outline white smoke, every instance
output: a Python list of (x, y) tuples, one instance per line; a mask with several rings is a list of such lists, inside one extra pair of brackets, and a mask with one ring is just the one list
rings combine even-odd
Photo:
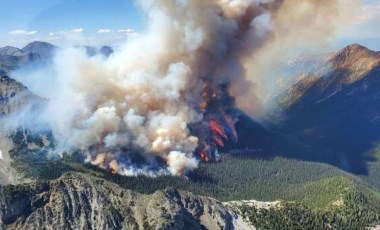
[(89, 57), (81, 49), (65, 49), (58, 52), (49, 73), (54, 73), (53, 90), (49, 90), (49, 104), (42, 117), (50, 126), (62, 149), (82, 149), (88, 156), (88, 161), (103, 168), (110, 168), (116, 173), (125, 175), (152, 174), (149, 168), (137, 167), (131, 163), (129, 154), (139, 153), (150, 163), (160, 159), (166, 162), (167, 168), (152, 173), (180, 175), (198, 166), (194, 153), (198, 145), (198, 138), (191, 135), (187, 124), (201, 121), (205, 117), (199, 105), (208, 100), (203, 96), (204, 85), (214, 88), (226, 83), (231, 84), (230, 94), (239, 97), (249, 94), (251, 85), (246, 76), (247, 68), (243, 65), (253, 58), (255, 51), (261, 48), (271, 37), (276, 24), (276, 16), (284, 1), (278, 0), (216, 0), (212, 1), (198, 0), (141, 0), (140, 5), (147, 13), (149, 20), (147, 32), (138, 35), (128, 42), (108, 59), (99, 56)]

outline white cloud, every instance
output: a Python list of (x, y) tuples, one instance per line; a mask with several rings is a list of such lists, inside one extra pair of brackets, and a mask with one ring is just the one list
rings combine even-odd
[(77, 28), (73, 29), (69, 32), (74, 33), (80, 33), (84, 32), (84, 29), (82, 28)]
[(14, 31), (10, 31), (9, 34), (12, 35), (34, 35), (38, 33), (38, 31), (34, 30), (30, 31), (22, 30), (12, 30)]
[(52, 36), (66, 35), (73, 34), (79, 34), (84, 32), (84, 29), (82, 28), (75, 28), (75, 29), (63, 31), (59, 31), (51, 32), (47, 35)]
[[(132, 29), (125, 29), (113, 30), (109, 28), (105, 27), (94, 31), (88, 31), (83, 28), (79, 27), (66, 30), (62, 30), (52, 31), (44, 33), (35, 31), (27, 31), (21, 30), (9, 31), (8, 36), (0, 40), (0, 47), (10, 45), (17, 47), (22, 47), (29, 43), (37, 40), (41, 41), (45, 41), (62, 47), (69, 46), (85, 45), (96, 46), (101, 46), (105, 45), (114, 46), (119, 46), (126, 43), (128, 40), (133, 39), (137, 36), (139, 36), (138, 32)], [(17, 40), (13, 37), (17, 35)]]
[(122, 33), (135, 33), (135, 31), (131, 29), (120, 29), (118, 30), (117, 31), (117, 32)]
[(108, 29), (100, 29), (96, 32), (99, 33), (109, 33), (113, 31), (109, 29)]

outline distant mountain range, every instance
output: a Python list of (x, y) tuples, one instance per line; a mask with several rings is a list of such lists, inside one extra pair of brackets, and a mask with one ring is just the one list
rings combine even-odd
[[(40, 63), (44, 64), (44, 62), (49, 61), (53, 58), (54, 53), (59, 49), (59, 47), (46, 42), (35, 41), (31, 43), (20, 49), (15, 47), (9, 46), (4, 47), (0, 48), (0, 76), (8, 74), (11, 71), (23, 66), (34, 63)], [(104, 46), (98, 49), (94, 47), (88, 46), (83, 46), (89, 56), (93, 56), (99, 53), (100, 54), (107, 57), (113, 53), (113, 49), (108, 46)]]

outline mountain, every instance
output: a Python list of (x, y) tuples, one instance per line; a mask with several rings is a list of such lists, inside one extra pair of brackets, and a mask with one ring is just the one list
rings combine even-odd
[(3, 56), (19, 56), (23, 55), (23, 51), (18, 48), (10, 46), (8, 46), (0, 48), (0, 55)]
[(309, 152), (309, 158), (319, 161), (330, 163), (350, 172), (364, 175), (368, 174), (368, 162), (375, 161), (374, 155), (368, 154), (376, 147), (376, 143), (380, 138), (380, 54), (359, 45), (355, 44), (323, 57), (325, 70), (319, 74), (304, 74), (286, 93), (281, 99), (278, 123), (280, 128), (283, 132), (290, 133), (314, 150)]
[(80, 48), (84, 48), (86, 52), (87, 55), (91, 57), (99, 54), (105, 56), (103, 57), (108, 57), (114, 52), (112, 48), (108, 46), (102, 46), (100, 49), (92, 46), (77, 46)]
[[(379, 206), (373, 205), (373, 201), (369, 199), (359, 191), (352, 190), (349, 184), (344, 184), (343, 180), (336, 180), (336, 178), (331, 178), (334, 180), (327, 180), (320, 184), (316, 184), (317, 189), (321, 186), (330, 186), (330, 190), (336, 189), (340, 189), (341, 195), (332, 204), (328, 209), (316, 211), (298, 203), (292, 202), (284, 202), (280, 201), (272, 202), (242, 201), (233, 202), (245, 219), (255, 226), (259, 229), (269, 229), (273, 230), (290, 229), (319, 229), (323, 230), (328, 229), (378, 229), (379, 217)], [(312, 188), (307, 195), (307, 199), (314, 199), (313, 194), (316, 188)]]
[(12, 71), (15, 70), (20, 67), (24, 67), (33, 64), (44, 64), (50, 59), (46, 59), (42, 57), (38, 54), (32, 53), (22, 53), (22, 55), (11, 56), (7, 55), (0, 56), (0, 76), (6, 75)]
[[(286, 95), (284, 95), (284, 99), (288, 99), (292, 98), (292, 94), (296, 94), (303, 97), (315, 97), (311, 100), (321, 100), (328, 96), (332, 96), (331, 94), (340, 92), (340, 91), (358, 81), (368, 77), (369, 72), (380, 67), (380, 56), (378, 52), (375, 52), (357, 44), (353, 44), (344, 48), (340, 51), (307, 61), (305, 59), (297, 60), (295, 64), (292, 64), (305, 71), (300, 76), (299, 80), (289, 89)], [(308, 68), (315, 68), (316, 70), (306, 74), (304, 66), (306, 61)], [(289, 103), (296, 103), (298, 98), (293, 98)], [(324, 71), (317, 72), (322, 68)]]
[(100, 54), (106, 57), (108, 57), (114, 52), (112, 48), (108, 46), (104, 46), (100, 48), (99, 51)]
[[(19, 116), (22, 112), (20, 111), (29, 112), (40, 107), (44, 103), (43, 99), (33, 94), (22, 84), (6, 76), (0, 77), (0, 157), (0, 186), (6, 184), (15, 184), (27, 181), (29, 181), (29, 179), (15, 169), (13, 159), (10, 156), (8, 152), (14, 148), (14, 142), (8, 137), (14, 130), (9, 130), (13, 115)], [(30, 110), (24, 110), (27, 108)]]
[[(379, 71), (378, 54), (359, 45), (352, 45), (337, 52), (322, 56), (304, 57), (291, 62), (299, 80), (280, 98), (280, 106), (277, 114), (266, 121), (256, 121), (239, 110), (239, 120), (236, 126), (239, 137), (237, 143), (226, 143), (226, 147), (220, 150), (220, 161), (211, 163), (201, 163), (198, 169), (183, 177), (162, 176), (156, 178), (119, 176), (85, 163), (79, 151), (69, 152), (61, 157), (54, 157), (55, 143), (53, 135), (50, 131), (34, 133), (23, 126), (2, 134), (1, 119), (0, 115), (0, 150), (5, 161), (0, 159), (0, 184), (4, 185), (0, 192), (0, 229), (52, 228), (101, 228), (128, 229), (134, 226), (138, 229), (173, 229), (192, 226), (196, 229), (209, 228), (241, 229), (248, 226), (240, 220), (249, 220), (251, 225), (263, 229), (305, 228), (314, 229), (362, 229), (379, 224), (380, 191), (380, 163), (376, 160), (380, 155), (380, 147), (369, 144), (377, 138), (378, 121), (372, 118), (380, 111), (378, 105)], [(24, 103), (14, 103), (16, 98), (29, 98), (38, 97), (30, 93), (26, 87), (8, 77), (2, 77), (0, 83), (1, 107), (3, 118), (23, 107)], [(241, 205), (241, 200), (274, 200), (281, 205), (267, 209), (249, 206), (230, 205), (231, 199)], [(25, 184), (25, 174), (30, 181)], [(207, 197), (213, 197), (225, 203)]]
[(158, 191), (151, 195), (143, 195), (120, 187), (107, 181), (91, 176), (78, 173), (67, 173), (58, 179), (47, 182), (34, 183), (2, 187), (0, 195), (0, 225), (2, 229), (113, 229), (237, 229), (252, 229), (240, 216), (217, 200), (174, 189), (169, 189)]
[(340, 51), (323, 56), (302, 57), (294, 60), (289, 64), (296, 69), (298, 69), (299, 79), (288, 91), (286, 95), (282, 95), (282, 105), (286, 106), (295, 102), (301, 96), (306, 96), (305, 94), (311, 87), (318, 88), (316, 92), (309, 91), (308, 96), (315, 96), (320, 98), (314, 100), (320, 100), (335, 92), (339, 91), (344, 87), (349, 85), (365, 77), (370, 70), (378, 68), (380, 57), (379, 53), (370, 50), (363, 46), (357, 44), (353, 44), (344, 48)]
[(43, 58), (51, 58), (58, 47), (46, 42), (35, 41), (27, 45), (23, 48), (20, 50), (25, 53), (31, 53), (36, 54)]
[[(59, 49), (59, 47), (46, 42), (36, 41), (26, 45), (26, 46), (21, 49), (14, 47), (8, 46), (0, 48), (0, 76), (6, 75), (20, 67), (26, 67), (29, 65), (37, 65), (39, 66), (48, 65), (54, 56), (55, 52)], [(94, 56), (98, 54), (108, 57), (114, 52), (112, 48), (108, 46), (103, 46), (99, 48), (94, 47), (90, 46), (79, 46), (79, 48), (84, 48), (88, 56)]]
[(12, 71), (20, 67), (24, 67), (33, 64), (45, 64), (52, 58), (55, 51), (56, 51), (57, 47), (48, 43), (44, 42), (32, 42), (23, 48), (19, 49), (15, 47), (7, 46), (0, 49), (0, 76), (7, 75)]
[(9, 71), (16, 69), (18, 66), (18, 59), (17, 57), (9, 56), (0, 56), (0, 76), (6, 75)]
[(26, 106), (33, 104), (33, 100), (34, 101), (42, 100), (40, 98), (33, 94), (22, 84), (12, 79), (7, 76), (2, 76), (4, 77), (0, 77), (0, 117), (16, 112), (20, 110)]
[[(46, 104), (46, 99), (40, 97), (30, 92), (26, 86), (19, 82), (7, 76), (2, 76), (0, 79), (0, 185), (11, 184), (15, 184), (30, 181), (30, 177), (28, 177), (22, 172), (17, 169), (17, 163), (14, 157), (9, 154), (18, 145), (10, 138), (19, 129), (25, 131), (25, 128), (21, 125), (17, 126), (14, 120), (27, 119), (29, 125), (34, 125), (33, 121), (30, 121), (31, 114), (41, 109)], [(23, 133), (23, 138), (28, 143), (24, 146), (24, 151), (30, 151), (37, 148), (29, 141), (30, 135)], [(41, 132), (36, 135), (39, 136), (39, 140), (45, 143), (46, 138), (45, 133)]]
[(96, 55), (98, 51), (97, 52), (97, 48), (90, 46), (80, 46), (80, 47), (85, 49), (86, 50), (86, 54), (89, 56), (94, 56)]

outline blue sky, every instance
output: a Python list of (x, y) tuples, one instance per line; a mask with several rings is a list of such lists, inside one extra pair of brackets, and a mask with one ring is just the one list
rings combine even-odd
[[(42, 40), (61, 45), (95, 45), (118, 44), (124, 42), (128, 36), (132, 36), (135, 32), (139, 32), (143, 30), (146, 23), (144, 15), (133, 0), (0, 0), (0, 46), (10, 45), (21, 47), (34, 40)], [(380, 50), (380, 0), (363, 0), (362, 6), (358, 15), (353, 16), (352, 21), (349, 25), (338, 31), (333, 44), (336, 49), (355, 42), (360, 43), (376, 50)]]
[(5, 45), (10, 45), (21, 46), (25, 43), (34, 39), (47, 40), (54, 43), (66, 42), (81, 43), (102, 44), (100, 43), (114, 42), (119, 39), (120, 40), (128, 34), (134, 31), (141, 31), (144, 27), (144, 16), (140, 9), (136, 6), (135, 2), (130, 0), (0, 0), (0, 46)]

